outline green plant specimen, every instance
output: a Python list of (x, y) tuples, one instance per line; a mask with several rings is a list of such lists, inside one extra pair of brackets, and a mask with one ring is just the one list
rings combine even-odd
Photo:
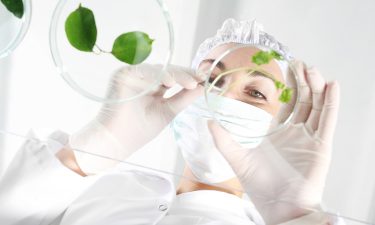
[(150, 54), (152, 50), (152, 44), (154, 40), (150, 38), (148, 34), (140, 31), (135, 31), (124, 33), (117, 37), (114, 42), (111, 52), (105, 51), (96, 45), (97, 37), (97, 30), (94, 13), (88, 8), (84, 7), (80, 4), (78, 8), (69, 15), (65, 23), (65, 32), (69, 42), (72, 46), (78, 50), (86, 52), (94, 52), (95, 47), (98, 49), (100, 53), (106, 53), (111, 54), (116, 58), (121, 61), (131, 65), (141, 64)]
[(24, 14), (24, 5), (22, 0), (0, 0), (7, 9), (10, 12), (18, 18), (22, 18)]

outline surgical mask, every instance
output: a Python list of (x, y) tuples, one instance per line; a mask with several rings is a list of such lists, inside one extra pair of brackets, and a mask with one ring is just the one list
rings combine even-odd
[(231, 134), (232, 138), (245, 148), (255, 148), (262, 142), (262, 136), (266, 134), (272, 119), (272, 115), (257, 107), (229, 98), (210, 94), (207, 97), (210, 104), (210, 109), (208, 108), (206, 100), (204, 96), (200, 97), (188, 107), (178, 114), (171, 124), (175, 134), (175, 138), (185, 160), (192, 172), (201, 182), (208, 183), (219, 183), (235, 177), (235, 173), (216, 147), (212, 136), (207, 125), (207, 121), (216, 119)]

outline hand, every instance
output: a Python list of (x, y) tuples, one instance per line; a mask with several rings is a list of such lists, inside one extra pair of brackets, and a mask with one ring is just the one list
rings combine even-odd
[[(125, 98), (133, 96), (146, 90), (152, 85), (156, 86), (147, 94), (134, 100), (120, 104), (104, 104), (96, 117), (85, 127), (77, 133), (72, 136), (70, 143), (71, 147), (95, 154), (100, 155), (119, 160), (123, 160), (157, 136), (163, 129), (175, 116), (180, 111), (188, 105), (197, 97), (203, 93), (203, 87), (199, 83), (203, 81), (190, 69), (177, 66), (169, 66), (160, 83), (155, 85), (155, 75), (161, 71), (161, 65), (144, 65), (125, 67), (115, 72), (108, 87), (107, 98)], [(111, 160), (89, 155), (84, 153), (76, 152), (76, 157), (79, 165), (85, 173), (96, 173), (116, 165), (116, 161)], [(183, 90), (169, 98), (164, 98), (163, 95), (168, 89), (177, 84), (182, 86)]]
[(255, 149), (244, 149), (232, 140), (228, 134), (218, 124), (211, 122), (209, 125), (218, 148), (231, 165), (242, 185), (268, 224), (275, 224), (290, 220), (308, 213), (312, 210), (319, 208), (323, 192), (326, 177), (329, 167), (331, 158), (332, 142), (337, 117), (339, 102), (339, 85), (335, 82), (327, 83), (315, 68), (306, 69), (302, 62), (294, 62), (293, 66), (299, 79), (299, 90), (300, 96), (296, 104), (296, 112), (290, 124), (282, 130), (265, 138), (260, 146)]

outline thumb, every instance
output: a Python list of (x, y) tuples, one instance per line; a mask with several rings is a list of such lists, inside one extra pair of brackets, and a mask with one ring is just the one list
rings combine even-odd
[(208, 121), (208, 127), (214, 140), (216, 147), (226, 159), (229, 163), (230, 165), (234, 165), (238, 164), (238, 159), (244, 157), (247, 151), (238, 143), (232, 139), (230, 133), (220, 126), (216, 121), (212, 120)]
[(183, 89), (179, 92), (171, 97), (167, 98), (166, 101), (167, 102), (169, 107), (173, 114), (177, 114), (184, 109), (189, 105), (198, 97), (203, 95), (204, 91), (204, 87), (200, 85), (199, 85), (195, 88), (190, 90), (188, 89)]

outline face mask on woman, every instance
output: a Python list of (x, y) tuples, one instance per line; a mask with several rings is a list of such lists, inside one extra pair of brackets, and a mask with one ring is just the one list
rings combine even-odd
[(179, 147), (186, 162), (194, 174), (201, 182), (208, 183), (220, 183), (236, 176), (229, 165), (217, 149), (206, 122), (216, 119), (232, 136), (233, 140), (239, 143), (244, 147), (251, 149), (259, 145), (262, 140), (262, 136), (266, 134), (272, 119), (272, 115), (262, 109), (242, 102), (234, 99), (220, 96), (208, 95), (210, 104), (214, 102), (213, 112), (208, 108), (205, 97), (200, 97), (194, 102), (176, 116), (172, 123), (172, 127), (174, 131), (176, 140)]

